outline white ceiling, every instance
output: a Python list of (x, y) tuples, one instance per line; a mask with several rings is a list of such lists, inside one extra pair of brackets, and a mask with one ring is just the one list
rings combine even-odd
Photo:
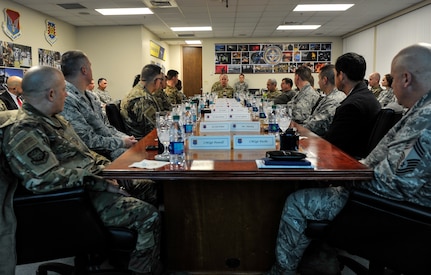
[[(162, 40), (168, 43), (176, 43), (180, 40), (190, 39), (250, 37), (259, 38), (263, 37), (310, 36), (342, 36), (412, 6), (416, 7), (430, 4), (430, 1), (410, 0), (290, 0), (174, 0), (178, 7), (162, 8), (151, 8), (154, 15), (125, 16), (104, 16), (98, 13), (93, 9), (100, 8), (118, 8), (145, 7), (149, 0), (11, 0), (47, 15), (49, 19), (56, 19), (64, 21), (76, 26), (95, 26), (142, 25), (158, 36)], [(340, 3), (356, 4), (346, 12), (293, 12), (294, 7), (298, 4), (318, 4), (325, 3), (331, 4)], [(276, 31), (278, 25), (292, 22), (296, 24), (318, 24), (322, 25), (319, 29), (313, 30), (291, 31)], [(183, 27), (186, 26), (212, 26), (213, 30), (208, 32), (186, 32), (178, 34), (171, 31), (169, 27)], [(78, 3), (86, 8), (83, 9), (64, 9), (56, 4)], [(155, 0), (158, 2), (166, 0)]]

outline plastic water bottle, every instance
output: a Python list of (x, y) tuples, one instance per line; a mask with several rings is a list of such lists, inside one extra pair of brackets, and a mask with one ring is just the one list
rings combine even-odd
[(186, 106), (185, 109), (183, 117), (184, 117), (183, 121), (184, 131), (185, 136), (189, 136), (193, 134), (193, 119), (192, 115), (191, 108), (190, 106)]
[(272, 105), (272, 111), (268, 116), (268, 133), (277, 136), (279, 132), (279, 127), (278, 127), (276, 110), (277, 106), (276, 105)]
[(169, 149), (170, 156), (169, 159), (171, 166), (183, 166), (184, 164), (185, 159), (184, 148), (184, 139), (182, 126), (180, 122), (180, 116), (178, 115), (173, 115), (173, 121), (170, 128), (169, 135), (170, 140)]

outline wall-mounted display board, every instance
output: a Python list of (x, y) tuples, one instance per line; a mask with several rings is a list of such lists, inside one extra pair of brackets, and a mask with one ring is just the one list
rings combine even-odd
[(294, 73), (296, 68), (305, 65), (311, 68), (313, 72), (319, 72), (321, 67), (327, 64), (331, 63), (332, 53), (332, 43), (299, 43), (282, 43), (270, 44), (266, 43), (238, 44), (215, 44), (215, 73), (219, 74), (224, 73), (232, 74), (245, 73)]
[(44, 66), (49, 66), (54, 67), (61, 70), (61, 53), (57, 51), (55, 51), (39, 48), (38, 51), (38, 55), (39, 65)]

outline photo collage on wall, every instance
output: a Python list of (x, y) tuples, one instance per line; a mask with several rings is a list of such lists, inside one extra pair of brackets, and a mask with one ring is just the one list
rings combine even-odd
[(12, 76), (16, 76), (23, 77), (25, 70), (32, 66), (32, 54), (31, 47), (27, 46), (4, 41), (0, 41), (0, 49), (1, 53), (0, 60), (0, 83), (1, 85), (0, 90), (3, 90), (3, 84), (5, 84), (8, 77)]
[(55, 51), (39, 48), (38, 51), (39, 65), (44, 66), (49, 66), (54, 67), (60, 70), (61, 70), (61, 53), (57, 51)]
[(314, 72), (318, 73), (323, 66), (331, 63), (332, 43), (301, 43), (285, 43), (269, 44), (265, 43), (243, 44), (215, 44), (215, 74), (225, 73), (230, 74), (249, 73), (294, 73), (296, 68), (305, 65), (309, 67)]

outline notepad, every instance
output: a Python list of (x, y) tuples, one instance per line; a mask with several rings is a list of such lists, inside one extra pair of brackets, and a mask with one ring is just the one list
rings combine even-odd
[(256, 160), (256, 164), (258, 168), (279, 169), (288, 168), (292, 168), (311, 169), (315, 167), (308, 160), (300, 161), (276, 161), (276, 164), (266, 164), (263, 158), (258, 160)]

